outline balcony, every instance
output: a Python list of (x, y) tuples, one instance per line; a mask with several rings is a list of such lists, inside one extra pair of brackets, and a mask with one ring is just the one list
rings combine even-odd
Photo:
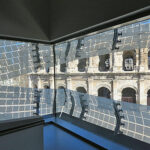
[(85, 34), (72, 38), (72, 36), (68, 39), (54, 43), (50, 43), (30, 41), (19, 41), (4, 39), (0, 39), (0, 137), (0, 150), (59, 150), (63, 149), (68, 150), (85, 149), (89, 150), (102, 149), (111, 149), (115, 150), (126, 149), (149, 149), (150, 145), (150, 88), (149, 55), (149, 46), (150, 40), (148, 35), (150, 32), (150, 19), (143, 17), (140, 21), (134, 20), (102, 30), (98, 30), (89, 34)]

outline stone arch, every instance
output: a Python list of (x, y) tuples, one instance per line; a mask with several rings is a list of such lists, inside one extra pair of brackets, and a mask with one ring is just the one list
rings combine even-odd
[(77, 88), (80, 87), (84, 87), (87, 92), (87, 85), (84, 83), (82, 83), (78, 82), (80, 83), (77, 82), (73, 88), (73, 89), (75, 92)]
[(133, 88), (136, 92), (137, 93), (138, 92), (136, 87), (135, 86), (126, 84), (127, 85), (123, 85), (120, 89), (119, 87), (118, 93), (120, 93), (121, 94), (123, 89), (128, 88), (126, 87), (130, 88)]
[(136, 66), (136, 51), (135, 50), (131, 50), (129, 51), (124, 51), (123, 54), (123, 70), (126, 71), (133, 71), (134, 69), (135, 64)]
[(108, 91), (111, 91), (111, 86), (107, 84), (98, 84), (96, 87), (96, 91), (98, 91), (98, 89), (102, 88), (100, 87), (104, 87), (110, 90)]
[(82, 109), (80, 115), (80, 119), (83, 119), (88, 107), (88, 102), (87, 101), (86, 94), (87, 92), (85, 88), (81, 86), (80, 86), (76, 88), (76, 91), (80, 93), (78, 93), (79, 95), (79, 99), (81, 106)]
[(147, 86), (144, 91), (144, 94), (148, 94), (147, 93), (150, 88), (150, 86)]
[(81, 87), (77, 87), (76, 90), (78, 92), (83, 93), (87, 93), (87, 90), (83, 87), (79, 86)]
[(67, 65), (65, 64), (67, 63), (62, 63), (64, 64), (60, 64), (60, 72), (66, 72)]
[(38, 88), (37, 84), (33, 84), (33, 88)]
[(58, 84), (57, 86), (56, 84), (56, 89), (58, 89), (60, 87), (64, 87), (65, 88), (66, 87), (65, 84)]
[(86, 71), (87, 63), (87, 58), (81, 58), (83, 59), (79, 59), (78, 61), (78, 65), (77, 68), (78, 66), (78, 71), (81, 72), (85, 72)]
[(50, 89), (50, 86), (48, 85), (44, 85), (44, 89)]
[[(59, 101), (63, 100), (65, 102), (67, 98), (67, 94), (66, 91), (65, 86), (58, 86), (56, 94), (56, 97), (58, 100)], [(62, 99), (59, 99), (60, 98)]]
[(63, 86), (59, 86), (58, 89), (65, 89), (65, 87)]
[(136, 90), (130, 87), (127, 87), (123, 89), (121, 93), (122, 93), (122, 101), (134, 103), (136, 103)]
[(99, 71), (108, 71), (110, 68), (110, 54), (106, 54), (104, 55), (100, 55), (99, 58)]
[(97, 92), (98, 92), (98, 96), (107, 98), (111, 98), (111, 92), (108, 88), (104, 87), (100, 87), (102, 88), (99, 88)]

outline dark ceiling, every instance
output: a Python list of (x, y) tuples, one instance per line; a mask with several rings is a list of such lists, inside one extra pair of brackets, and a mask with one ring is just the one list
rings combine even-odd
[[(1, 38), (16, 38), (26, 40), (26, 39), (47, 42), (52, 41), (58, 38), (60, 38), (69, 34), (83, 29), (112, 19), (126, 14), (140, 9), (150, 5), (150, 1), (148, 0), (90, 0), (0, 0), (0, 32)], [(149, 11), (145, 12), (147, 13), (136, 14), (136, 16), (128, 17), (126, 18), (107, 25), (107, 27), (116, 24), (133, 19), (134, 18), (140, 17), (149, 13)], [(95, 30), (105, 28), (106, 26), (100, 26), (99, 28), (95, 28)], [(79, 34), (74, 35), (78, 36)]]

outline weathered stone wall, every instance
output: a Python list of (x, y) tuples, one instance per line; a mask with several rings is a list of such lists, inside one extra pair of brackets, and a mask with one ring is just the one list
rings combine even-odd
[[(134, 89), (136, 92), (136, 103), (141, 104), (147, 105), (147, 92), (150, 88), (150, 70), (148, 70), (148, 48), (144, 48), (146, 49), (136, 49), (135, 52), (135, 58), (136, 64), (133, 71), (124, 71), (123, 68), (123, 51), (119, 52), (115, 52), (110, 54), (110, 69), (107, 71), (99, 71), (98, 67), (99, 65), (99, 56), (90, 57), (87, 64), (88, 68), (86, 72), (78, 72), (78, 60), (75, 60), (68, 63), (67, 66), (66, 72), (60, 72), (60, 65), (56, 65), (56, 88), (58, 88), (62, 86), (70, 90), (76, 91), (77, 86), (78, 87), (84, 87), (86, 90), (88, 94), (98, 96), (98, 89), (102, 87), (108, 88), (111, 93), (111, 98), (115, 100), (121, 100), (122, 94), (122, 90), (129, 87)], [(30, 75), (32, 84), (30, 85), (33, 86), (36, 82), (38, 86), (38, 87), (43, 88), (47, 84), (50, 88), (54, 88), (53, 74), (51, 71), (49, 74), (45, 73), (44, 75), (43, 73), (37, 74), (39, 73)]]

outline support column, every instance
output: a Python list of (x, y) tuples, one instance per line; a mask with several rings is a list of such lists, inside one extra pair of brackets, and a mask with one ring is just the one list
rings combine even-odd
[(94, 93), (93, 88), (94, 90), (93, 85), (93, 77), (89, 77), (87, 81), (89, 82), (87, 82), (88, 86), (87, 84), (88, 88), (86, 89), (89, 91), (87, 91), (89, 95), (94, 95)]
[(112, 92), (113, 98), (112, 96), (113, 100), (121, 100), (122, 97), (122, 93), (120, 93), (122, 92), (118, 93), (119, 88), (118, 90), (118, 84), (116, 83), (120, 82), (116, 79), (114, 79), (113, 82), (113, 94)]
[(43, 88), (42, 81), (39, 75), (37, 79), (37, 84), (38, 88), (41, 88), (39, 89)]
[(112, 60), (113, 58), (113, 54), (111, 52), (109, 56), (110, 56), (109, 62), (110, 64), (110, 69), (108, 70), (112, 71), (113, 69), (113, 64)]
[(139, 49), (136, 49), (136, 66), (134, 68), (135, 71), (139, 71), (140, 65), (140, 53)]
[(68, 62), (66, 66), (67, 66), (66, 71), (67, 73), (71, 73), (71, 62)]
[(54, 77), (52, 75), (50, 78), (50, 88), (53, 89), (54, 89)]
[(111, 91), (110, 95), (111, 93), (110, 98), (113, 99), (114, 95), (113, 97), (114, 92), (113, 81), (112, 79), (111, 84), (111, 89), (110, 93)]
[(55, 69), (56, 73), (60, 73), (60, 61), (57, 61), (59, 62), (55, 65)]
[(113, 71), (116, 72), (122, 72), (123, 66), (123, 52), (116, 52), (114, 53), (113, 54), (112, 60), (113, 64)]
[(72, 81), (71, 77), (67, 77), (66, 82), (66, 87), (68, 90), (72, 90)]
[(71, 73), (77, 73), (78, 71), (78, 59), (74, 60), (71, 62), (71, 68), (70, 69)]
[(93, 67), (91, 68), (92, 72), (93, 73), (98, 73), (99, 71), (99, 56), (95, 56), (93, 57), (92, 58), (92, 63), (91, 61), (92, 65), (89, 67)]
[(143, 78), (139, 80), (140, 85), (139, 83), (140, 87), (139, 101), (138, 104), (148, 105), (147, 104), (147, 91), (145, 91), (147, 82), (144, 78)]
[(29, 88), (33, 88), (32, 85), (31, 76), (29, 74), (28, 78), (29, 82)]
[(141, 55), (140, 60), (140, 71), (144, 72), (143, 71), (145, 72), (146, 71), (148, 70), (148, 48), (143, 48), (141, 49), (140, 50), (140, 57)]
[[(93, 68), (94, 70), (93, 65), (93, 59), (94, 58), (90, 57), (86, 60), (88, 61), (89, 61), (88, 68), (88, 73), (93, 73)], [(89, 59), (90, 60), (88, 60), (88, 59)]]

